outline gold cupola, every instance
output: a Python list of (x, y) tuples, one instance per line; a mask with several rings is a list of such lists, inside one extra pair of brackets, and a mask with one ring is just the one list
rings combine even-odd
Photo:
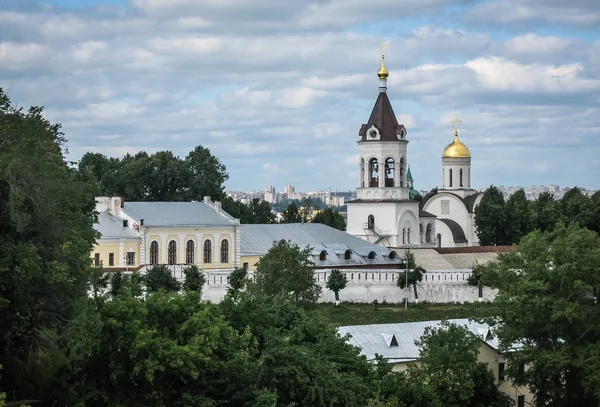
[(381, 66), (377, 74), (380, 79), (387, 79), (389, 75), (389, 73), (386, 67), (385, 66), (385, 57), (382, 53), (381, 64)]
[(458, 131), (455, 130), (454, 139), (443, 151), (442, 158), (471, 158), (470, 152), (468, 148), (465, 144), (461, 142), (458, 135)]

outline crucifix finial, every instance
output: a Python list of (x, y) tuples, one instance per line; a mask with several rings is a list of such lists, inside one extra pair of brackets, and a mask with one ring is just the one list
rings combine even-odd
[(386, 58), (385, 57), (385, 50), (387, 46), (388, 45), (384, 42), (386, 41), (382, 41), (381, 46), (380, 44), (381, 50), (382, 59)]
[(455, 113), (455, 119), (452, 121), (451, 122), (454, 126), (455, 133), (456, 135), (458, 134), (459, 124), (462, 123), (462, 120), (459, 120), (458, 115), (459, 114)]

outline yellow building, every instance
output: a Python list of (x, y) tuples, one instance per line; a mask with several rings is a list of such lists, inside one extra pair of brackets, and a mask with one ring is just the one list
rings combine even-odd
[(107, 270), (140, 270), (150, 265), (161, 264), (169, 265), (177, 277), (181, 277), (181, 270), (188, 265), (196, 265), (205, 271), (217, 273), (221, 271), (228, 272), (239, 266), (240, 258), (239, 220), (232, 217), (221, 209), (220, 202), (213, 202), (207, 197), (201, 202), (127, 202), (121, 197), (98, 197), (97, 201), (98, 223), (94, 225), (100, 236), (92, 254), (96, 266), (101, 266)]
[[(338, 328), (339, 333), (343, 336), (347, 334), (351, 335), (349, 343), (360, 348), (362, 354), (366, 356), (368, 360), (373, 361), (376, 355), (380, 355), (391, 364), (394, 371), (404, 371), (410, 364), (418, 362), (419, 350), (415, 342), (421, 338), (426, 328), (439, 326), (442, 321), (423, 321), (407, 323), (347, 326)], [(532, 405), (532, 395), (526, 387), (518, 387), (512, 384), (505, 375), (506, 362), (499, 348), (498, 340), (493, 335), (489, 327), (485, 324), (481, 324), (465, 319), (455, 319), (448, 322), (466, 327), (481, 339), (481, 345), (479, 351), (479, 361), (486, 363), (494, 374), (500, 390), (511, 397), (517, 407), (522, 407)]]

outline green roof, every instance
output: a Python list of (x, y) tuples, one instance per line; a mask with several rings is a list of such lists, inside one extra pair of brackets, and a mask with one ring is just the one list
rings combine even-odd
[(412, 181), (410, 182), (414, 181), (412, 175), (410, 168), (410, 166), (408, 166), (407, 177), (407, 181)]

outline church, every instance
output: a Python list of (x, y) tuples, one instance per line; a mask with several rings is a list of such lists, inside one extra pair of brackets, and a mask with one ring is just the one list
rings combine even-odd
[(385, 56), (382, 52), (380, 69), (377, 74), (379, 78), (379, 94), (367, 123), (360, 126), (358, 143), (359, 157), (359, 185), (357, 189), (357, 198), (347, 203), (347, 233), (380, 245), (399, 248), (418, 247), (425, 248), (479, 246), (479, 241), (475, 229), (474, 212), (483, 194), (471, 188), (471, 153), (459, 136), (457, 115), (454, 121), (454, 139), (442, 152), (442, 187), (431, 191), (423, 197), (414, 189), (412, 176), (408, 162), (408, 140), (405, 126), (399, 123), (387, 94), (387, 80), (389, 73), (385, 65)]

